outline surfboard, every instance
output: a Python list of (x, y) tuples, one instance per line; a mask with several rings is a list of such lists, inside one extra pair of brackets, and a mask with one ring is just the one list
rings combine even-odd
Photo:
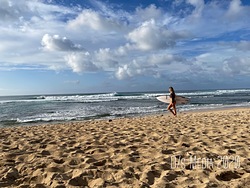
[[(181, 96), (177, 96), (175, 97), (176, 101), (176, 104), (184, 104), (188, 103), (189, 99), (185, 97)], [(156, 99), (164, 103), (170, 103), (172, 99), (168, 96), (164, 95), (165, 96), (160, 96), (156, 97)]]

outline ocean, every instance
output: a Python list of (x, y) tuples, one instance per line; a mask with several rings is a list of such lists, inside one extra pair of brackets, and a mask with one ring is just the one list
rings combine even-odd
[[(0, 96), (0, 127), (31, 125), (38, 123), (53, 122), (61, 122), (79, 120), (102, 119), (111, 119), (120, 117), (137, 116), (141, 116), (149, 114), (161, 114), (166, 112), (167, 104), (159, 102), (156, 98), (157, 96), (169, 94), (166, 92), (111, 92), (113, 93), (83, 94), (49, 95), (10, 96)], [(229, 90), (205, 90), (183, 91), (176, 91), (176, 95), (180, 95), (189, 98), (189, 103), (184, 105), (178, 105), (176, 109), (180, 112), (193, 110), (210, 109), (233, 107), (250, 107), (250, 89), (231, 89)]]

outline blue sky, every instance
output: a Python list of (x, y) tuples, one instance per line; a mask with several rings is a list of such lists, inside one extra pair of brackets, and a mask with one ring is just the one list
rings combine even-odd
[(0, 95), (38, 94), (102, 92), (125, 91), (143, 91), (166, 90), (170, 85), (179, 90), (184, 89), (235, 88), (250, 88), (250, 1), (246, 0), (141, 0), (130, 0), (126, 1), (112, 0), (99, 1), (95, 0), (0, 0)]

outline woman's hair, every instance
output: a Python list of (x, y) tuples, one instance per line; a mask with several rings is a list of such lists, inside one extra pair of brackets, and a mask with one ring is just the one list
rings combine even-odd
[(171, 92), (175, 93), (174, 89), (172, 88), (174, 87), (170, 87), (168, 88), (172, 91)]

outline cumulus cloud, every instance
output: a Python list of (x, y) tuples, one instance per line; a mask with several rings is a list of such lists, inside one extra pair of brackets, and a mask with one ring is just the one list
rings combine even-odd
[(91, 54), (90, 56), (89, 52), (74, 52), (76, 53), (72, 53), (65, 56), (65, 59), (68, 65), (72, 70), (72, 71), (77, 73), (88, 72), (94, 72), (100, 70), (92, 61), (91, 58)]
[(228, 16), (231, 18), (234, 18), (235, 16), (238, 17), (242, 12), (243, 10), (244, 12), (244, 8), (241, 6), (241, 0), (232, 0), (230, 3), (229, 8), (226, 14)]
[(96, 51), (95, 54), (95, 58), (96, 62), (99, 62), (100, 66), (104, 68), (106, 70), (112, 68), (116, 68), (118, 65), (119, 64), (118, 59), (119, 57), (115, 55), (113, 51), (109, 48), (103, 48), (99, 49), (99, 51)]
[(42, 39), (41, 43), (44, 49), (50, 51), (77, 51), (82, 50), (81, 44), (80, 46), (79, 44), (77, 45), (75, 44), (70, 40), (65, 37), (61, 37), (58, 35), (53, 35), (45, 34)]
[(143, 74), (145, 71), (145, 69), (143, 69), (136, 63), (132, 63), (130, 64), (126, 64), (122, 66), (120, 66), (116, 72), (116, 77), (120, 80), (129, 78), (139, 75)]
[(121, 26), (118, 21), (113, 18), (110, 18), (103, 16), (99, 13), (90, 9), (86, 9), (82, 11), (75, 19), (68, 22), (68, 26), (71, 28), (76, 29), (82, 28), (80, 29), (88, 28), (88, 27), (94, 30), (99, 31), (114, 31), (119, 30), (119, 29)]
[(244, 58), (236, 57), (232, 57), (227, 59), (223, 62), (223, 68), (224, 72), (233, 75), (245, 75), (250, 74), (250, 58), (248, 57)]
[(155, 76), (157, 75), (157, 69), (156, 71), (157, 66), (153, 65), (142, 64), (139, 62), (135, 60), (134, 59), (131, 63), (120, 66), (118, 68), (115, 74), (117, 78), (118, 79), (120, 80), (130, 78), (132, 77), (141, 75), (152, 76), (152, 75)]
[(148, 62), (151, 64), (155, 64), (159, 65), (163, 64), (164, 65), (173, 63), (178, 62), (183, 62), (187, 61), (182, 57), (178, 56), (179, 55), (168, 54), (162, 53), (164, 54), (154, 54), (149, 57)]
[(239, 42), (238, 42), (237, 46), (236, 44), (237, 49), (244, 51), (250, 51), (250, 41), (241, 41)]
[(143, 22), (142, 25), (130, 32), (127, 37), (130, 42), (132, 43), (131, 48), (133, 48), (145, 51), (150, 50), (156, 50), (163, 49), (171, 47), (173, 47), (178, 39), (182, 39), (187, 37), (187, 33), (183, 32), (176, 32), (166, 29), (163, 27), (158, 26), (155, 21), (155, 20), (151, 19), (150, 21)]
[(149, 5), (149, 6), (145, 8), (141, 8), (141, 7), (136, 8), (135, 15), (135, 19), (138, 19), (142, 21), (146, 21), (152, 19), (160, 19), (163, 15), (163, 11), (159, 8), (158, 8), (153, 4)]

